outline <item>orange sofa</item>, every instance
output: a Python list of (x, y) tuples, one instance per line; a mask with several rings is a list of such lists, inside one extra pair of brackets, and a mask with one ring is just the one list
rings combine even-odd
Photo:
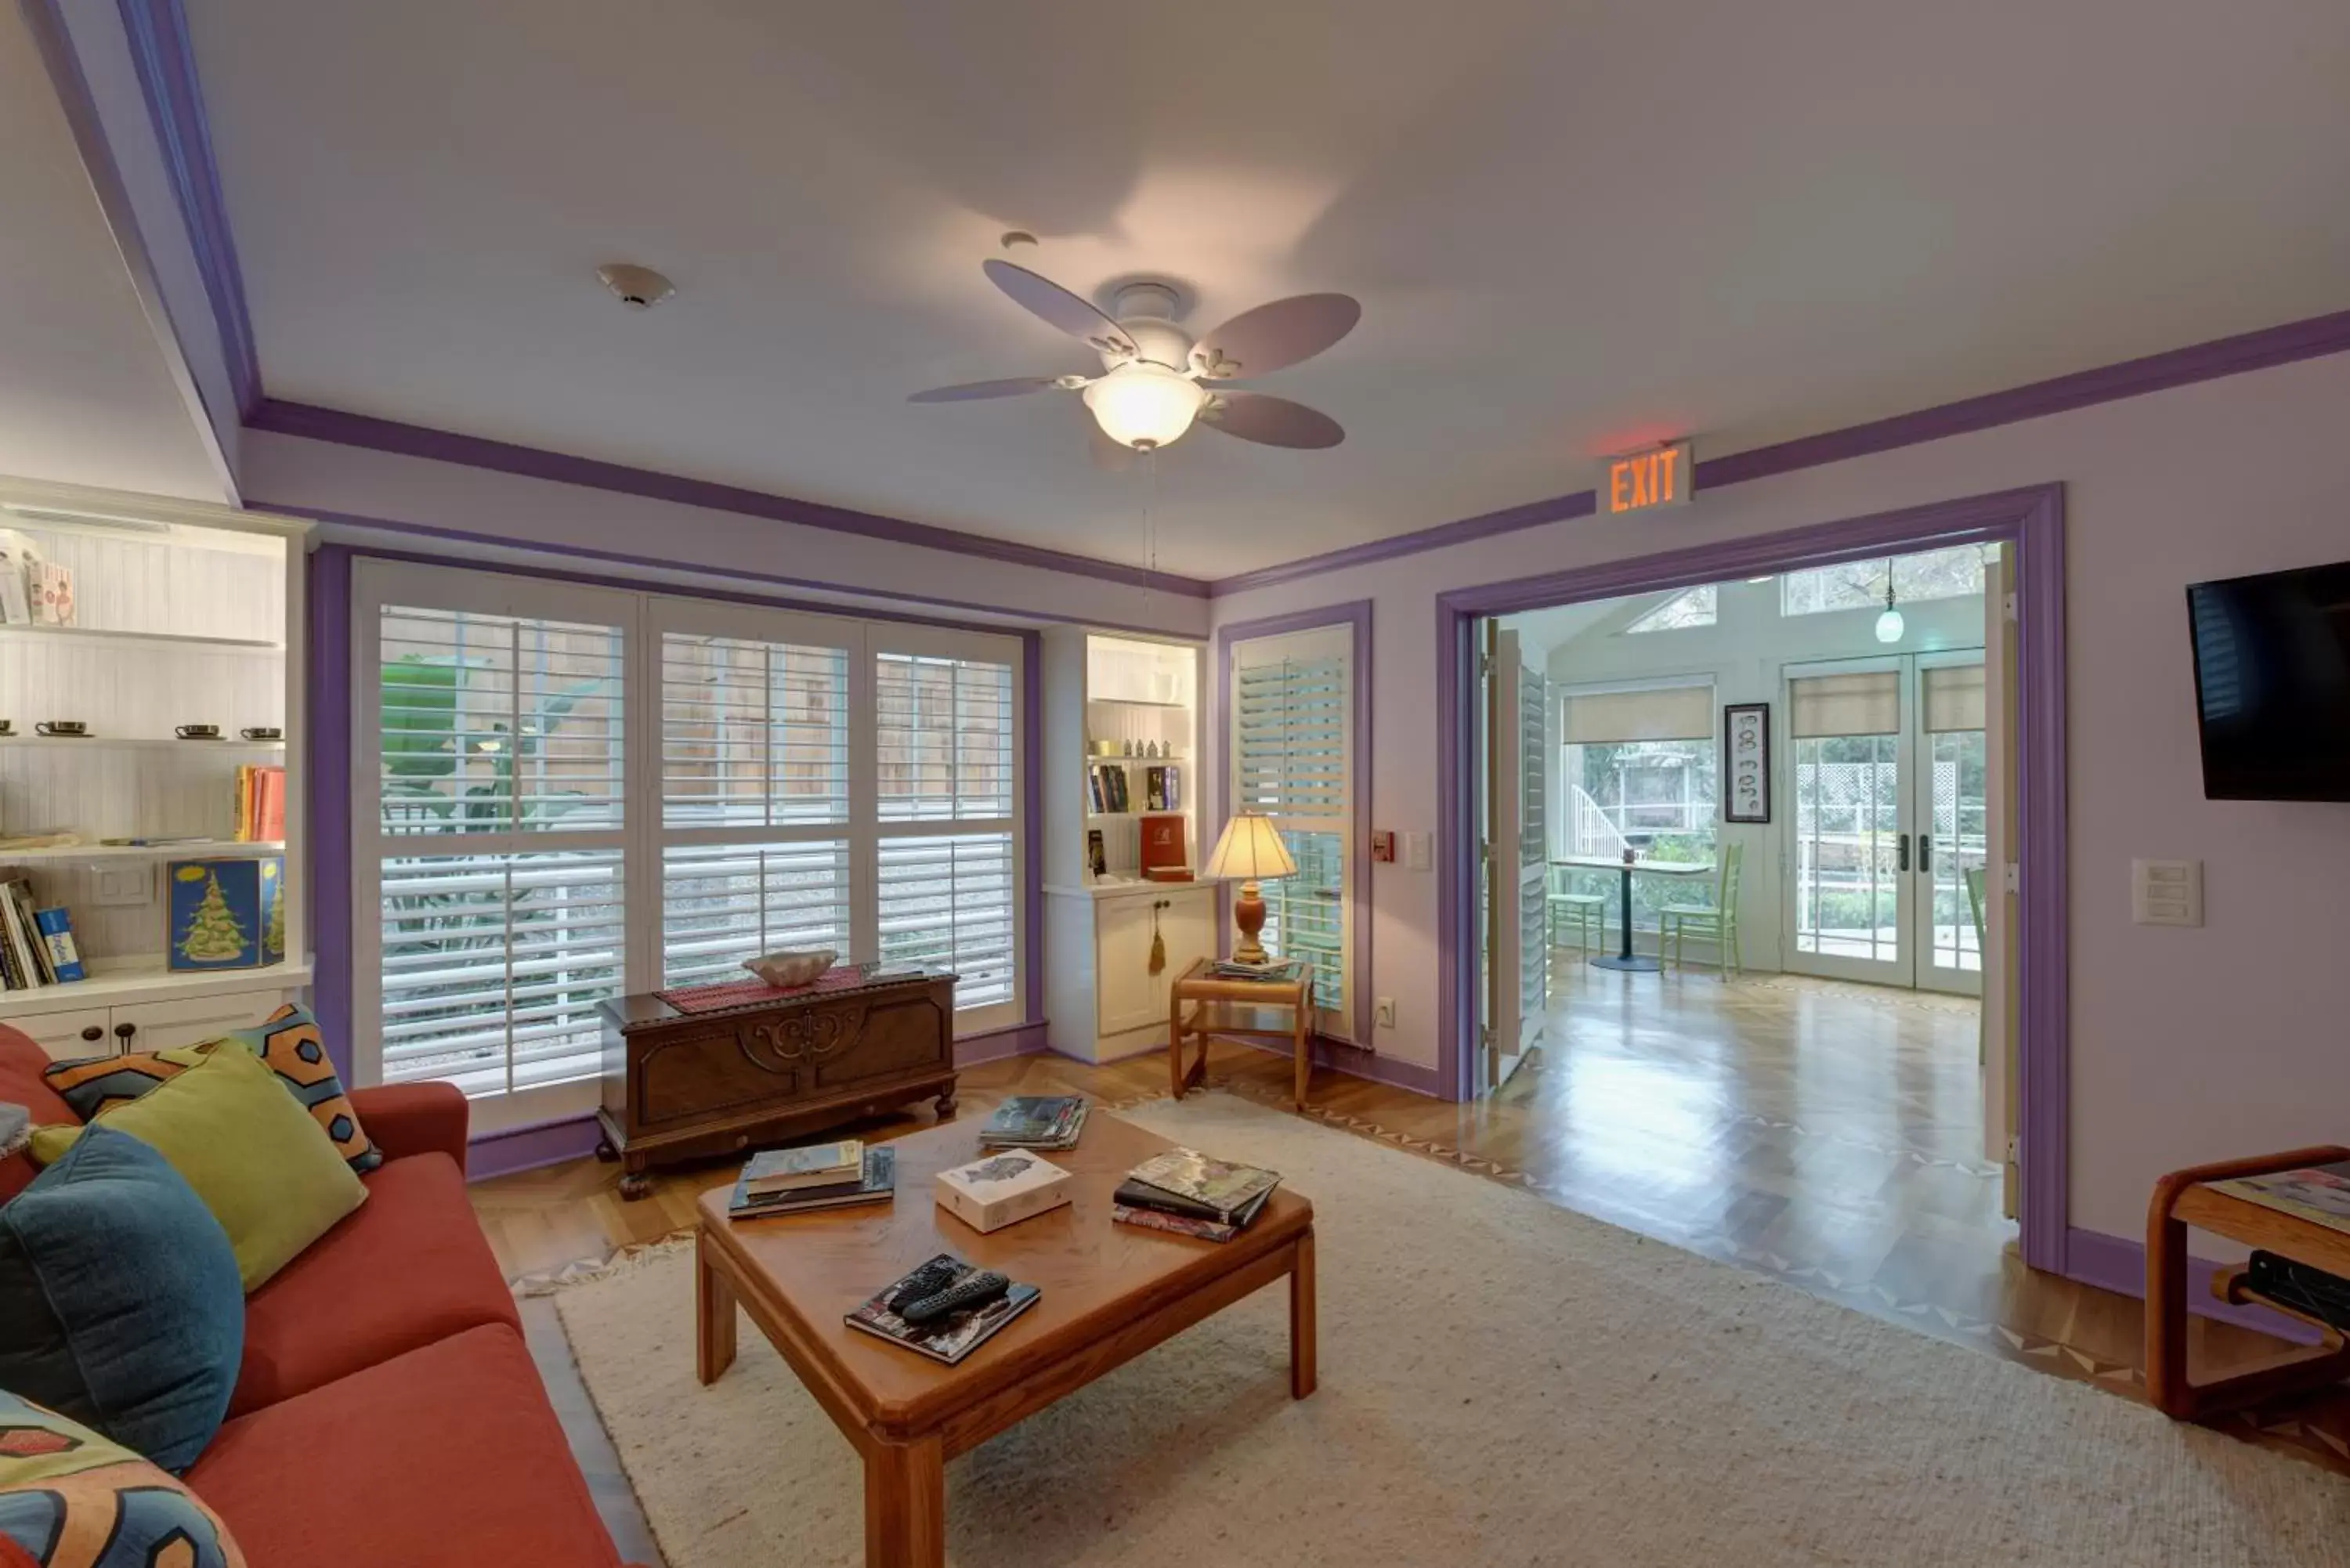
[[(248, 1299), (244, 1359), (226, 1422), (184, 1479), (224, 1519), (253, 1568), (619, 1568), (619, 1562), (524, 1343), (517, 1310), (465, 1196), (466, 1104), (453, 1086), (427, 1085), (353, 1091), (361, 1123), (388, 1158), (363, 1179), (369, 1199)], [(49, 1057), (24, 1034), (0, 1024), (0, 1101), (26, 1105), (36, 1125), (78, 1120), (40, 1077)], [(0, 1201), (15, 1196), (37, 1174), (24, 1154), (0, 1160)]]

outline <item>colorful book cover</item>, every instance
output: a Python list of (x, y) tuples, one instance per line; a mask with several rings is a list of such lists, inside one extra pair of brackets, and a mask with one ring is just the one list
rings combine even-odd
[(889, 1310), (888, 1303), (899, 1286), (935, 1262), (958, 1263), (966, 1275), (975, 1268), (951, 1254), (941, 1254), (886, 1286), (844, 1317), (849, 1326), (948, 1365), (957, 1364), (1039, 1299), (1037, 1286), (1014, 1282), (1004, 1294), (975, 1309), (953, 1314), (938, 1322), (919, 1327), (907, 1324)]
[(2334, 1231), (2350, 1234), (2350, 1161), (2220, 1180), (2208, 1184), (2215, 1190), (2314, 1222)]
[(747, 1160), (741, 1179), (745, 1190), (754, 1195), (761, 1192), (841, 1183), (854, 1179), (862, 1168), (864, 1149), (861, 1140), (847, 1139), (809, 1146), (761, 1151)]
[(1220, 1219), (1227, 1220), (1279, 1184), (1279, 1174), (1269, 1169), (1218, 1160), (1191, 1149), (1178, 1148), (1148, 1158), (1131, 1171), (1129, 1179), (1212, 1209)]
[(261, 860), (167, 861), (166, 871), (169, 902), (167, 967), (173, 971), (203, 971), (257, 967), (262, 963), (266, 923), (261, 898)]
[(894, 1200), (895, 1189), (895, 1151), (884, 1147), (865, 1149), (861, 1180), (854, 1185), (791, 1189), (762, 1194), (747, 1191), (745, 1180), (738, 1179), (729, 1204), (730, 1217), (744, 1219), (814, 1211)]
[(999, 1105), (980, 1131), (982, 1147), (1015, 1147), (1066, 1149), (1075, 1147), (1087, 1114), (1087, 1102), (1081, 1096), (1013, 1096)]
[(51, 908), (36, 910), (36, 917), (42, 940), (47, 950), (51, 967), (59, 983), (86, 979), (86, 971), (79, 957), (68, 910), (63, 908)]
[(260, 862), (261, 898), (263, 915), (263, 962), (276, 963), (286, 959), (286, 923), (284, 864), (281, 859), (270, 858)]

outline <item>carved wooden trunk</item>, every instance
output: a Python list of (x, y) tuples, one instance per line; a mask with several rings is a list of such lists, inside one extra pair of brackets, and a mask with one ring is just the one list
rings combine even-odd
[(700, 1013), (688, 1013), (650, 993), (604, 1002), (601, 1123), (610, 1152), (625, 1164), (624, 1197), (641, 1197), (651, 1166), (741, 1152), (889, 1110), (919, 1098), (934, 1097), (941, 1117), (954, 1111), (953, 975), (914, 975)]

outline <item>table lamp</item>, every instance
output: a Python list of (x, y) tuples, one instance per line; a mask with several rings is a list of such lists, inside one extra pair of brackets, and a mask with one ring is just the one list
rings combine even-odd
[(1244, 810), (1228, 820), (1202, 873), (1208, 878), (1242, 881), (1233, 910), (1239, 936), (1232, 952), (1234, 962), (1263, 965), (1269, 956), (1258, 939), (1267, 913), (1259, 885), (1261, 879), (1293, 876), (1298, 870), (1270, 818)]

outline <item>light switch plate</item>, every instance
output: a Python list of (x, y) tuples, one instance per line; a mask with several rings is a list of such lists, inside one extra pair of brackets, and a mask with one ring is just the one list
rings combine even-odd
[(1424, 871), (1431, 869), (1432, 864), (1431, 835), (1424, 831), (1406, 831), (1402, 836), (1405, 863), (1408, 869)]
[(126, 864), (100, 865), (94, 868), (94, 891), (91, 903), (100, 906), (119, 906), (140, 905), (152, 901), (154, 868), (152, 864), (133, 862)]
[(2135, 924), (2198, 927), (2203, 925), (2202, 869), (2200, 861), (2134, 859), (2132, 863), (2131, 895), (2132, 916)]

